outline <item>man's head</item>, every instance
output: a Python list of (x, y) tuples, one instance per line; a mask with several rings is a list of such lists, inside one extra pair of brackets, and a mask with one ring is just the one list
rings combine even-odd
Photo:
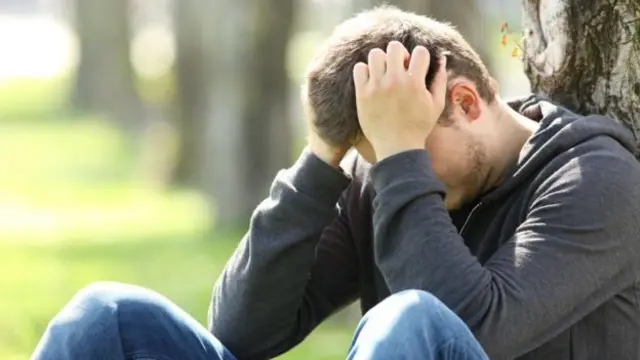
[(484, 186), (489, 168), (484, 165), (489, 138), (495, 128), (487, 118), (496, 117), (493, 107), (496, 97), (496, 85), (478, 55), (456, 30), (451, 25), (391, 7), (385, 6), (361, 13), (339, 25), (317, 53), (309, 68), (303, 93), (305, 105), (320, 136), (327, 142), (336, 146), (355, 146), (362, 156), (370, 162), (375, 162), (375, 155), (369, 143), (362, 135), (358, 120), (352, 76), (354, 64), (366, 61), (370, 50), (375, 48), (386, 49), (388, 43), (393, 40), (399, 41), (411, 52), (415, 46), (422, 45), (428, 49), (433, 59), (425, 82), (430, 86), (438, 66), (437, 55), (447, 56), (448, 86), (446, 107), (435, 129), (426, 141), (425, 148), (430, 154), (434, 171), (448, 187), (448, 197), (452, 207), (466, 198), (475, 195)]

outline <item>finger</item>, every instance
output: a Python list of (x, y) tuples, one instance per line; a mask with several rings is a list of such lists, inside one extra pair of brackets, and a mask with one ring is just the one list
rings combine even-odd
[(358, 97), (364, 89), (366, 85), (369, 80), (369, 70), (367, 64), (363, 63), (364, 62), (359, 62), (354, 66), (353, 71), (353, 77), (355, 88), (356, 96)]
[(390, 41), (387, 47), (387, 74), (392, 75), (398, 75), (406, 72), (404, 65), (405, 54), (408, 54), (408, 52), (402, 43), (398, 41)]
[(436, 103), (444, 106), (446, 100), (447, 82), (447, 78), (448, 76), (446, 68), (446, 56), (439, 56), (439, 67), (432, 83), (429, 90), (431, 93)]
[(412, 52), (409, 66), (408, 70), (412, 77), (423, 82), (425, 81), (427, 73), (429, 68), (430, 62), (430, 55), (428, 51), (425, 47), (421, 46), (416, 46)]
[(376, 48), (370, 51), (368, 57), (369, 80), (376, 82), (382, 80), (385, 74), (386, 70), (386, 55), (382, 49)]

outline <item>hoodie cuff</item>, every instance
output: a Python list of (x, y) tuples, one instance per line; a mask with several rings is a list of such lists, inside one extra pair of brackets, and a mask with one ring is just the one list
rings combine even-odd
[(336, 169), (319, 158), (308, 149), (305, 148), (292, 167), (287, 170), (289, 174), (291, 183), (294, 189), (310, 197), (318, 199), (326, 200), (328, 204), (334, 205), (341, 194), (347, 188), (351, 181), (351, 177), (340, 168)]
[(371, 175), (374, 188), (377, 193), (381, 193), (384, 189), (394, 185), (416, 185), (424, 191), (435, 192), (445, 195), (445, 187), (436, 177), (431, 166), (428, 154), (425, 150), (410, 150), (387, 157), (374, 165), (371, 170)]

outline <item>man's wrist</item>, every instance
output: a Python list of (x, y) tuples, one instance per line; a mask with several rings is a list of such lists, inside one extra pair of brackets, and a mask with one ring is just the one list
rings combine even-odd
[(301, 154), (293, 166), (286, 170), (285, 173), (291, 184), (297, 191), (306, 195), (329, 206), (333, 206), (342, 192), (346, 189), (350, 182), (350, 176), (339, 168), (335, 169), (329, 166), (307, 147)]
[(341, 161), (345, 154), (342, 150), (337, 150), (319, 146), (314, 146), (313, 144), (309, 144), (308, 148), (315, 156), (327, 164), (336, 169), (339, 169)]
[(377, 145), (374, 145), (374, 149), (376, 156), (376, 161), (378, 162), (384, 159), (397, 154), (409, 151), (416, 150), (424, 150), (424, 142), (412, 141), (408, 141), (401, 143), (389, 143), (387, 144), (381, 143)]

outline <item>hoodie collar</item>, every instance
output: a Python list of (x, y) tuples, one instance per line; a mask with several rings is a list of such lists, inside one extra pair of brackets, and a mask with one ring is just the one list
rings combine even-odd
[(486, 200), (496, 198), (511, 191), (515, 187), (526, 181), (548, 163), (562, 153), (581, 143), (598, 136), (607, 136), (616, 140), (632, 153), (637, 149), (631, 132), (616, 121), (606, 117), (598, 115), (581, 116), (553, 103), (547, 97), (533, 94), (524, 97), (508, 101), (509, 105), (521, 114), (535, 121), (539, 121), (540, 126), (528, 139), (521, 150), (517, 162), (509, 169), (501, 185), (485, 197)]

